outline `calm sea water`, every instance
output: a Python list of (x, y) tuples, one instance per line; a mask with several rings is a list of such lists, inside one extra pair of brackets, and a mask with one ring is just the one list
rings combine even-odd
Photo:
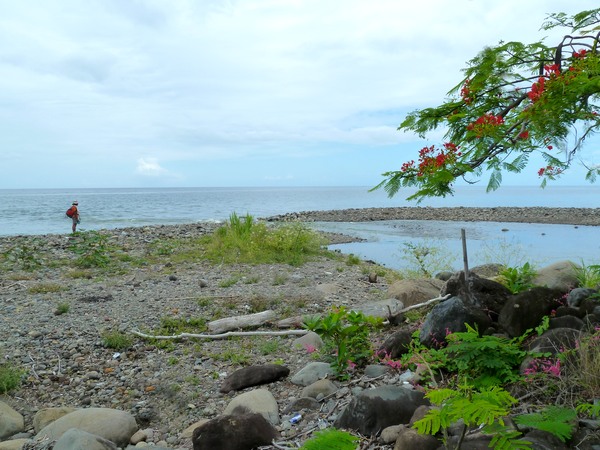
[[(368, 187), (292, 187), (288, 188), (195, 188), (0, 190), (0, 236), (19, 235), (34, 235), (70, 232), (70, 221), (64, 214), (73, 200), (78, 200), (82, 221), (79, 227), (81, 231), (161, 224), (177, 224), (207, 221), (224, 221), (234, 212), (239, 215), (250, 214), (257, 218), (292, 212), (354, 208), (408, 206), (415, 205), (404, 200), (408, 192), (390, 199), (383, 191), (368, 192)], [(459, 245), (460, 227), (466, 227), (468, 238), (473, 247), (488, 245), (500, 234), (503, 241), (496, 246), (519, 246), (536, 248), (534, 254), (542, 260), (549, 261), (559, 259), (600, 255), (600, 228), (520, 224), (427, 222), (413, 221), (406, 223), (392, 221), (363, 224), (316, 224), (323, 229), (331, 228), (368, 238), (369, 243), (343, 245), (341, 249), (392, 267), (402, 267), (404, 243), (436, 239), (451, 249)], [(600, 186), (564, 187), (505, 187), (487, 195), (482, 187), (470, 186), (457, 189), (456, 196), (424, 201), (420, 206), (476, 206), (480, 207), (505, 206), (600, 207)]]

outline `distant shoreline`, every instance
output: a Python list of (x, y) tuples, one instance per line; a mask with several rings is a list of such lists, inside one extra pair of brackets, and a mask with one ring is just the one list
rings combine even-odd
[(369, 208), (298, 212), (273, 216), (265, 219), (269, 221), (336, 222), (361, 222), (391, 220), (426, 220), (449, 221), (482, 222), (506, 222), (577, 225), (600, 226), (600, 208), (578, 208), (526, 207), (388, 207), (384, 208)]
[[(359, 208), (332, 210), (294, 212), (258, 219), (270, 222), (289, 222), (293, 221), (308, 222), (366, 222), (390, 220), (424, 220), (478, 222), (506, 222), (577, 225), (586, 226), (600, 226), (600, 208), (561, 208), (539, 207), (385, 207), (381, 208)], [(112, 234), (139, 234), (148, 237), (166, 237), (183, 234), (208, 234), (221, 225), (214, 222), (200, 222), (180, 224), (158, 224), (104, 229), (100, 230)], [(50, 236), (70, 236), (69, 232), (65, 229), (65, 233), (53, 233), (37, 235), (10, 235), (0, 236), (0, 240), (9, 240), (19, 237), (33, 237), (42, 238)]]

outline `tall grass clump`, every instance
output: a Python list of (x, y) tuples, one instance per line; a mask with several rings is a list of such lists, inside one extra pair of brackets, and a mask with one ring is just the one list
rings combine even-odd
[(6, 393), (18, 387), (21, 383), (22, 378), (26, 371), (17, 368), (7, 363), (0, 363), (0, 394)]
[(210, 236), (206, 246), (206, 257), (213, 262), (261, 264), (259, 263), (282, 263), (299, 266), (314, 256), (327, 253), (323, 248), (325, 241), (319, 234), (299, 223), (293, 223), (275, 227), (269, 227), (264, 223), (255, 221), (251, 215), (240, 217), (234, 212), (227, 223)]

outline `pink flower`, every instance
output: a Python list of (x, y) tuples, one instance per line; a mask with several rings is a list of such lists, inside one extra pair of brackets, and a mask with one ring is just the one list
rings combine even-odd
[(305, 344), (304, 346), (307, 352), (307, 353), (311, 354), (313, 353), (318, 349), (314, 346), (309, 344)]

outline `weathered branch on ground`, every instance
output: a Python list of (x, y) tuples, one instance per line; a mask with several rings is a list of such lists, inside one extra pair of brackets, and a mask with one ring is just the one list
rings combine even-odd
[(263, 325), (269, 322), (275, 318), (275, 312), (272, 310), (268, 310), (257, 313), (248, 315), (229, 317), (212, 321), (208, 323), (208, 330), (212, 333), (217, 334), (232, 330)]
[(236, 336), (275, 336), (296, 335), (301, 336), (307, 334), (309, 330), (297, 330), (275, 331), (257, 331), (237, 332), (233, 331), (217, 334), (204, 334), (182, 333), (178, 335), (170, 335), (170, 336), (146, 334), (136, 330), (132, 330), (131, 333), (140, 337), (149, 339), (166, 340), (174, 340), (186, 338), (208, 339), (215, 340), (223, 339)]
[(399, 324), (402, 319), (401, 318), (403, 314), (409, 311), (427, 306), (431, 304), (439, 301), (443, 301), (451, 297), (451, 294), (447, 294), (447, 295), (434, 298), (421, 303), (409, 306), (398, 311), (397, 313), (393, 314), (391, 310), (388, 305), (388, 318), (386, 324)]

